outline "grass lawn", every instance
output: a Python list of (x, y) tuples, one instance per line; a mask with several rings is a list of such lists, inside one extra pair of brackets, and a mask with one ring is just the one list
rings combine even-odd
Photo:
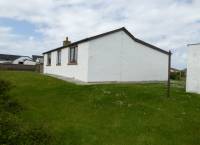
[(175, 83), (172, 86), (171, 98), (166, 98), (166, 89), (164, 84), (120, 84), (92, 85), (84, 86), (68, 83), (54, 78), (31, 72), (0, 71), (0, 79), (10, 80), (15, 86), (11, 93), (26, 109), (20, 115), (24, 121), (31, 122), (34, 124), (43, 124), (48, 127), (58, 140), (58, 145), (200, 145), (200, 95), (185, 93), (183, 88), (180, 83)]

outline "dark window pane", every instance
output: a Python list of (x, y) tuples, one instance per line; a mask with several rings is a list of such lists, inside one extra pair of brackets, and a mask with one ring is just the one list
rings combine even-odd
[(61, 63), (61, 50), (58, 50), (57, 53), (57, 65), (60, 65)]
[(48, 53), (47, 56), (47, 65), (51, 65), (51, 53)]
[(69, 63), (77, 63), (77, 47), (72, 47), (70, 48), (69, 49)]

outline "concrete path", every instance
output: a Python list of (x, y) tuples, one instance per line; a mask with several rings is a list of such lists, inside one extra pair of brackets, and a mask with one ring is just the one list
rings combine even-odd
[(114, 82), (89, 82), (89, 83), (74, 79), (75, 78), (70, 78), (62, 76), (55, 75), (51, 74), (44, 74), (58, 79), (64, 80), (64, 81), (73, 83), (79, 85), (88, 85), (103, 84), (140, 84), (155, 83), (167, 83), (164, 81), (150, 81), (134, 82), (130, 82), (132, 81), (128, 82), (116, 82), (118, 81)]
[(82, 82), (82, 81), (71, 78), (66, 77), (62, 76), (55, 75), (51, 74), (44, 74), (58, 79), (59, 79), (69, 82), (74, 83), (80, 85), (88, 85), (91, 83)]

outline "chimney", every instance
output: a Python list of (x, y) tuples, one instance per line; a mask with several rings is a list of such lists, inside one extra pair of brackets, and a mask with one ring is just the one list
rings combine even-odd
[(63, 41), (63, 46), (66, 46), (70, 44), (72, 42), (68, 40), (68, 37), (65, 38), (67, 39)]

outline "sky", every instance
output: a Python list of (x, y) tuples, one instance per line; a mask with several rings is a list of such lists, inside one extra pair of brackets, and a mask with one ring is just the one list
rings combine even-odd
[(187, 48), (188, 50), (187, 44), (196, 43), (200, 42), (200, 0), (118, 0), (40, 0), (0, 0), (0, 53), (6, 54), (29, 55), (40, 55), (45, 51), (61, 46), (66, 36), (73, 42), (81, 39), (118, 28), (125, 27), (137, 38), (159, 47), (167, 51), (171, 50), (173, 54), (172, 57), (172, 66), (181, 69), (186, 68)]

